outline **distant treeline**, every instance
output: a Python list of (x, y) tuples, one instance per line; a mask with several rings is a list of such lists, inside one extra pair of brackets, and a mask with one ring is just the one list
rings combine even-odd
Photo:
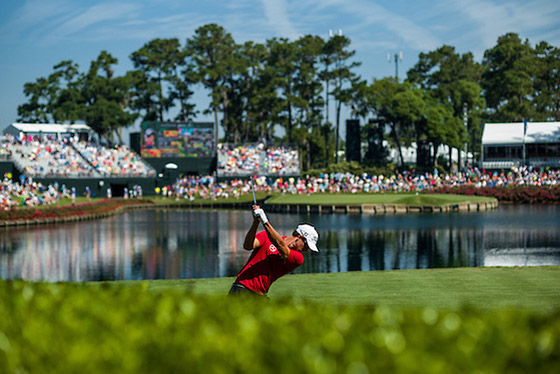
[[(347, 36), (336, 35), (325, 39), (309, 34), (293, 41), (283, 38), (268, 39), (264, 44), (248, 41), (239, 45), (221, 25), (209, 24), (199, 28), (182, 44), (178, 38), (151, 40), (129, 56), (135, 69), (122, 76), (115, 76), (113, 69), (118, 62), (109, 52), (102, 51), (86, 72), (71, 60), (59, 62), (48, 77), (41, 77), (24, 85), (27, 102), (18, 107), (18, 121), (35, 123), (84, 121), (101, 135), (109, 139), (115, 134), (120, 138), (121, 129), (132, 125), (136, 119), (155, 121), (190, 121), (199, 113), (213, 114), (215, 126), (222, 125), (225, 142), (252, 142), (260, 140), (289, 143), (299, 148), (304, 169), (323, 167), (338, 161), (338, 150), (342, 148), (340, 135), (342, 105), (351, 108), (352, 117), (365, 119), (362, 134), (365, 140), (370, 126), (385, 126), (389, 140), (399, 147), (414, 142), (427, 142), (436, 147), (442, 144), (461, 149), (466, 141), (471, 152), (480, 151), (481, 125), (484, 121), (538, 121), (557, 120), (560, 116), (560, 49), (543, 41), (534, 46), (513, 32), (501, 36), (494, 47), (485, 51), (482, 61), (477, 63), (471, 53), (458, 54), (453, 46), (444, 45), (437, 49), (420, 55), (402, 83), (392, 77), (369, 80), (358, 75), (355, 70), (361, 63), (353, 59), (355, 53)], [(193, 90), (202, 88), (208, 92), (211, 101), (207, 108), (197, 108), (193, 103)], [(284, 129), (284, 137), (279, 139), (274, 130), (277, 125)], [(329, 118), (329, 106), (334, 106), (335, 118)]]

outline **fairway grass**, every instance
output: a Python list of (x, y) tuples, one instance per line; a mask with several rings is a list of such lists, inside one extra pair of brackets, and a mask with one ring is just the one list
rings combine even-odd
[[(388, 193), (319, 193), (307, 195), (305, 194), (269, 194), (262, 192), (256, 193), (256, 199), (260, 202), (266, 200), (266, 205), (294, 205), (298, 204), (315, 205), (350, 205), (373, 204), (403, 205), (426, 206), (438, 206), (468, 202), (474, 203), (496, 201), (493, 197), (444, 194)], [(195, 199), (194, 204), (235, 204), (244, 203), (251, 204), (253, 200), (251, 194), (241, 195), (242, 196), (216, 200), (208, 199)], [(191, 205), (190, 201), (159, 197), (149, 197), (154, 203), (159, 204), (182, 203), (180, 204)]]
[(352, 205), (365, 204), (390, 204), (413, 205), (421, 206), (428, 205), (438, 205), (455, 204), (463, 202), (473, 202), (493, 201), (493, 198), (474, 196), (469, 196), (446, 194), (430, 194), (400, 193), (358, 193), (354, 194), (322, 194), (300, 195), (276, 195), (267, 200), (267, 204), (307, 204), (311, 205), (332, 204)]
[[(464, 307), (472, 307), (476, 309), (489, 310), (508, 308), (524, 310), (537, 313), (554, 311), (560, 309), (560, 266), (546, 267), (467, 268), (381, 271), (288, 275), (280, 279), (272, 285), (269, 294), (271, 300), (287, 297), (319, 303), (343, 305), (383, 305), (400, 308), (432, 308), (440, 310), (457, 310)], [(226, 295), (234, 279), (229, 278), (174, 280), (128, 281), (110, 282), (116, 285), (128, 286), (143, 283), (148, 289), (161, 291), (167, 289), (191, 290), (194, 294), (215, 295)]]

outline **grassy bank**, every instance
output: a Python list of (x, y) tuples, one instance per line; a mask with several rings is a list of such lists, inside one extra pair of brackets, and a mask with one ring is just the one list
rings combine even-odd
[[(279, 279), (271, 288), (269, 295), (271, 299), (289, 297), (314, 302), (330, 304), (359, 305), (367, 304), (385, 305), (398, 308), (425, 307), (448, 310), (457, 310), (464, 306), (471, 306), (486, 310), (510, 307), (535, 312), (550, 311), (560, 309), (560, 267), (522, 267), (518, 268), (466, 268), (356, 272), (324, 274), (307, 274), (289, 275)], [(109, 282), (123, 287), (141, 285), (149, 290), (181, 290), (186, 289), (194, 293), (204, 295), (225, 295), (231, 285), (233, 278), (135, 281)]]
[(348, 205), (371, 204), (396, 204), (421, 206), (428, 205), (435, 205), (456, 204), (468, 201), (473, 202), (492, 201), (492, 198), (480, 196), (466, 196), (446, 194), (441, 194), (427, 195), (411, 193), (390, 193), (378, 194), (359, 193), (355, 194), (323, 194), (301, 195), (276, 195), (267, 200), (267, 204), (308, 204), (312, 205), (335, 204)]
[(546, 268), (490, 269), (460, 269), (286, 276), (274, 285), (269, 301), (259, 298), (225, 297), (231, 279), (89, 283), (85, 284), (61, 283), (0, 282), (0, 373), (170, 373), (181, 372), (204, 373), (417, 373), (557, 373), (560, 369), (560, 352), (559, 267)]
[[(284, 194), (273, 194), (257, 193), (256, 197), (258, 201), (266, 200), (266, 204), (282, 204), (286, 205), (297, 204), (322, 205), (333, 205), (337, 204), (344, 205), (377, 204), (396, 204), (422, 206), (429, 205), (435, 205), (456, 204), (469, 201), (473, 202), (493, 201), (493, 197), (475, 196), (467, 196), (448, 194), (429, 194), (401, 193), (360, 193), (352, 194), (348, 193), (334, 194), (327, 193), (323, 194), (300, 195)], [(225, 199), (212, 200), (208, 199), (196, 199), (194, 203), (212, 204), (245, 203), (249, 204), (253, 201), (252, 194), (243, 195), (238, 198), (232, 197)], [(177, 200), (169, 198), (153, 197), (152, 200), (157, 204), (179, 203), (189, 205), (192, 203), (184, 200)]]
[[(126, 206), (153, 204), (158, 205), (183, 205), (187, 207), (203, 205), (212, 206), (219, 203), (222, 207), (229, 204), (245, 204), (249, 205), (253, 202), (252, 193), (235, 198), (221, 199), (216, 200), (208, 199), (196, 199), (193, 203), (185, 199), (154, 197), (146, 197), (142, 199), (91, 199), (81, 198), (77, 199), (74, 205), (70, 199), (62, 199), (57, 204), (34, 207), (21, 207), (9, 210), (0, 210), (0, 221), (24, 221), (43, 220), (51, 218), (58, 218), (94, 215), (112, 213)], [(297, 204), (320, 205), (346, 205), (379, 204), (391, 205), (395, 204), (421, 206), (437, 206), (449, 204), (456, 204), (469, 201), (471, 202), (492, 201), (494, 198), (475, 196), (467, 196), (444, 194), (432, 194), (428, 195), (418, 194), (391, 193), (385, 194), (324, 194), (302, 195), (287, 195), (258, 193), (256, 198), (261, 202), (265, 200), (267, 205), (286, 205)]]

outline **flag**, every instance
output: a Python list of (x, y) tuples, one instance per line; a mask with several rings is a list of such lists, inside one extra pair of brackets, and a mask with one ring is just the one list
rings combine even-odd
[(527, 122), (524, 118), (523, 122), (524, 124), (524, 132), (523, 136), (525, 136), (527, 131)]

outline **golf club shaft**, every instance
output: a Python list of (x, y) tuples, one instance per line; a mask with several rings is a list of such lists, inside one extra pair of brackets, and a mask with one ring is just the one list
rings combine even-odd
[(255, 194), (254, 188), (254, 184), (253, 177), (251, 177), (251, 185), (253, 197), (254, 205), (257, 205)]

